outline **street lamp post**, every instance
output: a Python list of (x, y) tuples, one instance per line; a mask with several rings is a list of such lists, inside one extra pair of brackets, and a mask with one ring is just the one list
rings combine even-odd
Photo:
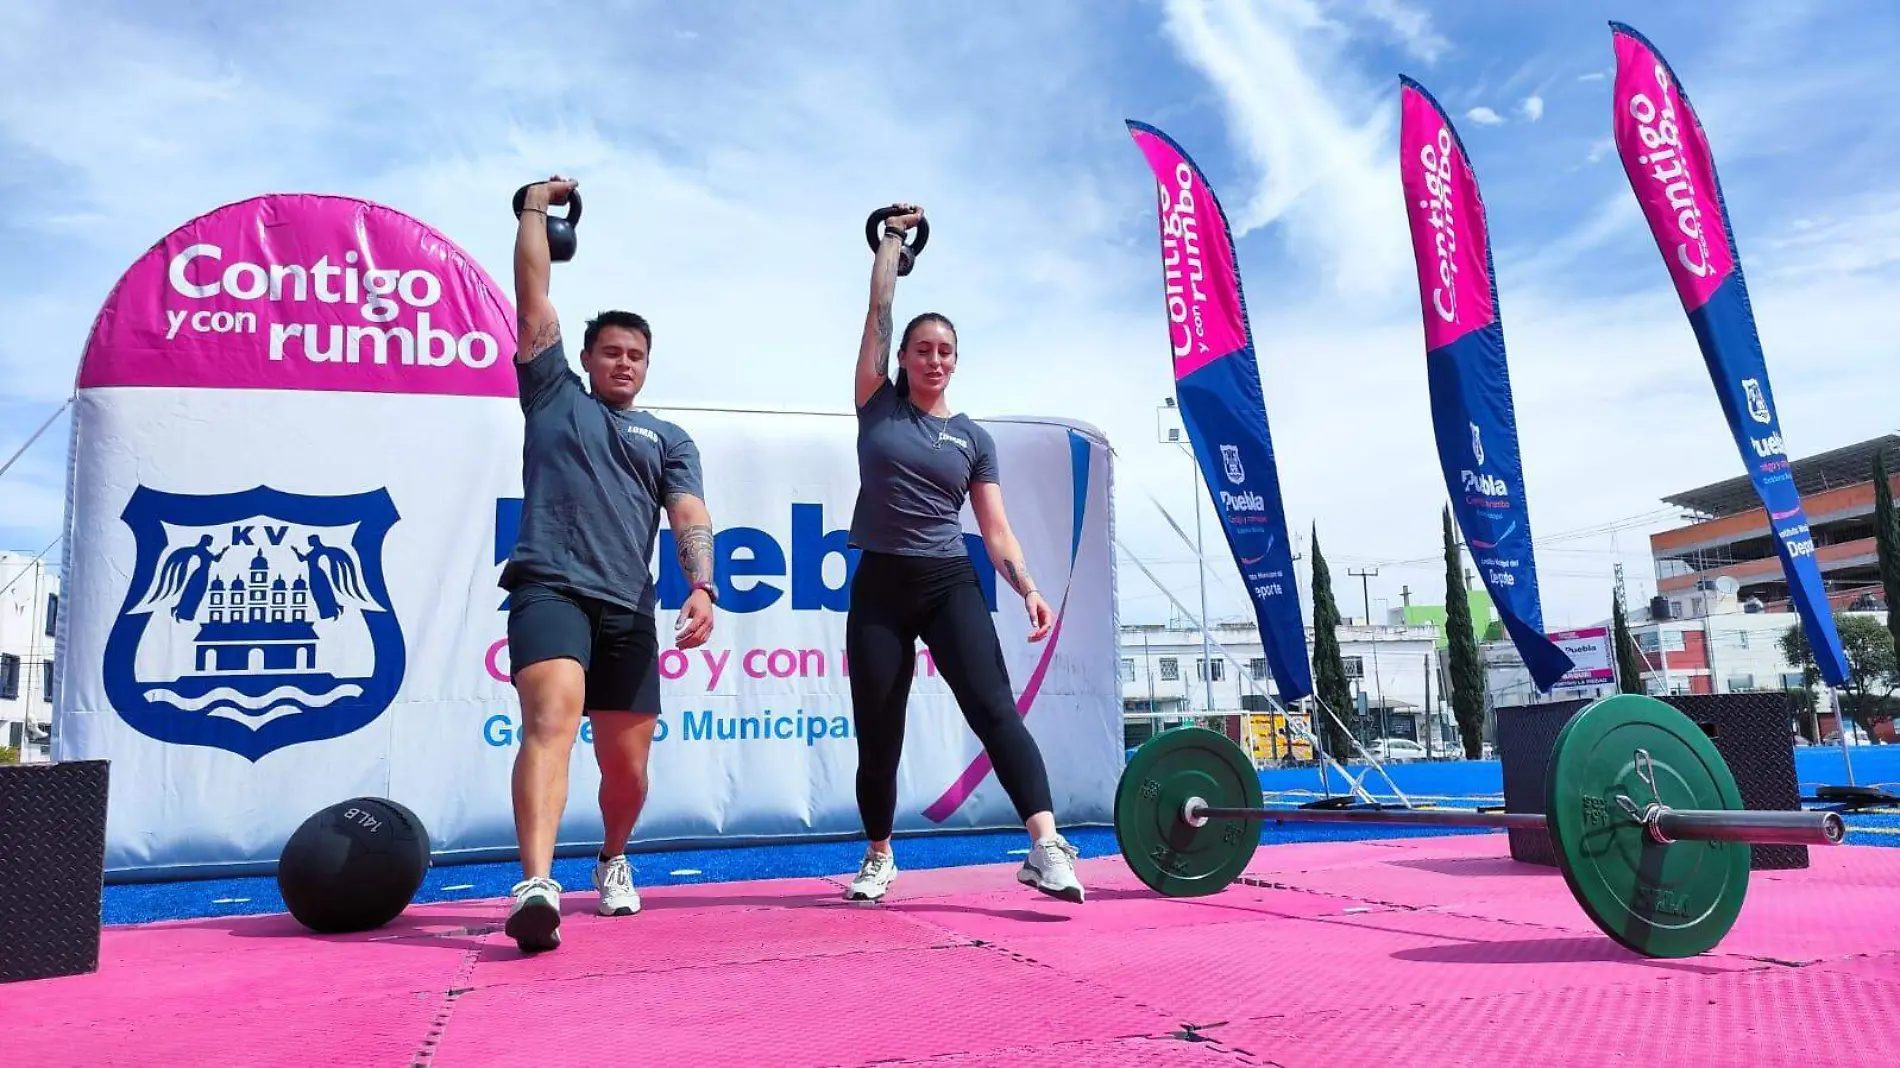
[(1163, 399), (1156, 433), (1160, 442), (1180, 446), (1190, 459), (1191, 503), (1195, 512), (1195, 546), (1200, 604), (1199, 619), (1203, 651), (1200, 671), (1204, 685), (1204, 711), (1210, 717), (1214, 714), (1212, 686), (1213, 663), (1207, 601), (1206, 569), (1202, 537), (1202, 510), (1200, 504), (1200, 470), (1183, 426), (1170, 425), (1179, 420), (1179, 410), (1173, 397)]

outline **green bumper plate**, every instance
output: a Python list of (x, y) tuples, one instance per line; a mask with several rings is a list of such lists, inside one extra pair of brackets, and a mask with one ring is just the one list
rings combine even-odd
[(1210, 819), (1201, 827), (1190, 826), (1181, 816), (1187, 799), (1198, 796), (1211, 806), (1259, 809), (1264, 804), (1258, 776), (1247, 754), (1225, 735), (1201, 727), (1179, 727), (1159, 733), (1139, 748), (1124, 769), (1115, 799), (1114, 824), (1123, 859), (1146, 886), (1170, 897), (1211, 895), (1227, 887), (1243, 872), (1259, 844), (1259, 820), (1239, 818)]
[[(1709, 738), (1696, 723), (1666, 703), (1643, 695), (1623, 694), (1600, 700), (1579, 712), (1562, 730), (1552, 750), (1547, 813), (1558, 865), (1575, 897), (1598, 927), (1620, 944), (1649, 957), (1677, 958), (1698, 955), (1716, 946), (1734, 925), (1742, 907), (1752, 864), (1749, 845), (1729, 842), (1655, 842), (1617, 799), (1627, 795), (1641, 810), (1652, 798), (1673, 809), (1741, 810), (1744, 806), (1732, 774)], [(1637, 751), (1647, 752), (1655, 792), (1643, 778)]]

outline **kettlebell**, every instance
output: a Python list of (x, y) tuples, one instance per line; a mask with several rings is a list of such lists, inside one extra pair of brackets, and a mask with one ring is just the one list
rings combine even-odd
[[(569, 191), (565, 216), (558, 216), (550, 212), (545, 214), (546, 231), (551, 260), (555, 262), (567, 262), (573, 258), (577, 247), (576, 229), (582, 212), (581, 196), (577, 189)], [(526, 192), (534, 183), (530, 183), (518, 189), (513, 198), (513, 211), (517, 220), (524, 210)]]
[[(929, 223), (927, 218), (920, 218), (912, 233), (913, 240), (901, 245), (897, 272), (899, 276), (907, 276), (911, 271), (917, 258), (925, 247), (929, 234)], [(867, 242), (875, 254), (879, 244), (879, 228), (885, 220), (904, 213), (895, 206), (877, 209), (868, 217), (865, 228)]]

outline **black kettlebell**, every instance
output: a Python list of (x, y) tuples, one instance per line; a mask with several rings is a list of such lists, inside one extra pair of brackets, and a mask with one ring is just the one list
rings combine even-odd
[[(577, 246), (576, 230), (582, 211), (581, 196), (575, 188), (568, 193), (565, 216), (558, 216), (551, 213), (545, 213), (546, 230), (551, 260), (555, 262), (565, 262), (573, 259)], [(513, 213), (518, 219), (524, 210), (526, 193), (531, 186), (538, 183), (530, 183), (518, 189), (513, 198)]]
[[(912, 232), (914, 240), (900, 246), (899, 260), (897, 273), (901, 277), (909, 274), (927, 242), (929, 234), (929, 219), (920, 217)], [(885, 220), (904, 213), (902, 209), (893, 206), (877, 209), (866, 219), (865, 234), (868, 244), (875, 253), (879, 246), (879, 228)]]

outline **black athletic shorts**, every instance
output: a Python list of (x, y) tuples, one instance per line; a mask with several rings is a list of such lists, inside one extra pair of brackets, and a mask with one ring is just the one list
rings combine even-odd
[(661, 713), (656, 616), (541, 584), (525, 584), (511, 591), (507, 632), (511, 672), (540, 661), (565, 657), (578, 661), (585, 673), (585, 711), (632, 712), (657, 715)]

